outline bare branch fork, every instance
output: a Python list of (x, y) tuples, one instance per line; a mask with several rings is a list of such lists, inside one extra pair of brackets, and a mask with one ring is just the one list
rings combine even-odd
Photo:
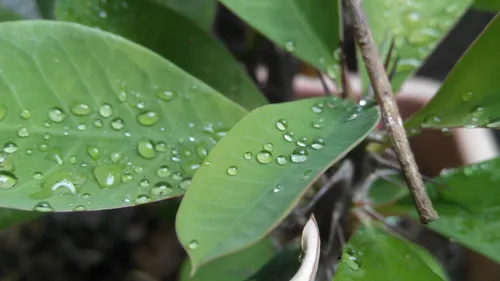
[(409, 143), (392, 90), (391, 86), (370, 29), (368, 25), (364, 11), (362, 7), (362, 0), (345, 0), (346, 7), (352, 18), (356, 41), (359, 47), (369, 75), (379, 105), (381, 109), (383, 121), (401, 166), (404, 176), (417, 209), (421, 223), (425, 224), (431, 221), (438, 219), (438, 213), (433, 209), (432, 203), (427, 194), (411, 149)]

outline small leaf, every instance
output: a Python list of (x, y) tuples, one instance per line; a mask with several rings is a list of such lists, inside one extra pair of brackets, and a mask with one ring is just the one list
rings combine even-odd
[(340, 45), (339, 32), (339, 2), (335, 0), (313, 0), (303, 1), (275, 0), (271, 1), (265, 0), (219, 0), (227, 7), (249, 24), (262, 33), (279, 46), (292, 53), (320, 69), (328, 72), (331, 77), (338, 74), (338, 59), (339, 51), (335, 52)]
[(239, 104), (249, 109), (253, 109), (267, 103), (266, 99), (259, 91), (244, 69), (220, 43), (206, 32), (188, 19), (170, 9), (160, 5), (146, 1), (116, 0), (101, 1), (97, 0), (82, 1), (64, 0), (58, 0), (56, 8), (56, 17), (61, 20), (76, 22), (108, 31), (125, 37), (146, 47), (168, 59), (186, 71), (195, 76)]
[[(291, 210), (308, 187), (319, 174), (342, 157), (361, 141), (373, 128), (379, 120), (378, 110), (374, 107), (366, 109), (329, 97), (311, 99), (262, 107), (253, 111), (239, 122), (216, 146), (196, 175), (190, 188), (182, 202), (176, 220), (177, 232), (183, 245), (187, 249), (195, 268), (211, 260), (249, 246), (272, 230)], [(195, 247), (190, 246), (192, 242), (197, 242)]]
[(419, 127), (436, 128), (465, 127), (469, 128), (478, 127), (488, 127), (495, 128), (500, 127), (500, 101), (497, 96), (500, 89), (500, 56), (498, 56), (498, 39), (500, 35), (500, 17), (497, 16), (468, 50), (454, 67), (439, 91), (429, 103), (412, 117), (406, 124), (407, 129), (418, 129)]
[(445, 0), (441, 1), (427, 0), (403, 1), (380, 0), (363, 1), (363, 2), (371, 29), (377, 43), (381, 46), (384, 41), (385, 45), (385, 50), (394, 37), (395, 49), (392, 58), (392, 63), (399, 59), (398, 66), (394, 77), (392, 83), (394, 91), (398, 91), (401, 86), (410, 75), (421, 66), (427, 57), (434, 49), (441, 39), (446, 35), (456, 22), (466, 11), (472, 0)]
[(483, 10), (495, 12), (500, 11), (500, 1), (496, 0), (475, 0), (472, 6), (473, 8)]
[[(415, 250), (418, 246), (413, 244), (406, 240), (388, 233), (376, 225), (372, 225), (362, 224), (355, 234), (350, 240), (344, 252), (338, 269), (333, 280), (340, 281), (391, 281), (395, 280), (402, 281), (418, 281), (422, 280), (431, 281), (440, 281), (444, 280), (433, 270), (436, 270), (435, 265), (431, 269), (426, 261), (422, 260), (422, 252), (424, 249)], [(426, 259), (432, 259), (427, 253)], [(433, 261), (434, 265), (438, 262)]]
[[(433, 204), (441, 218), (427, 226), (447, 237), (454, 239), (459, 243), (483, 254), (500, 263), (500, 161), (500, 157), (496, 159), (452, 170), (445, 170), (442, 175), (433, 179), (440, 185), (432, 184), (427, 185)], [(415, 213), (410, 197), (406, 197), (390, 208), (406, 209), (408, 213)]]
[(166, 6), (172, 9), (185, 16), (206, 30), (210, 30), (213, 21), (217, 10), (217, 0), (149, 0)]
[(221, 134), (231, 127), (245, 114), (245, 110), (159, 56), (146, 49), (113, 34), (75, 24), (51, 21), (20, 21), (0, 24), (0, 207), (42, 211), (77, 211), (126, 207), (181, 195), (189, 185), (192, 176)]
[(0, 208), (0, 229), (2, 229), (21, 223), (36, 219), (39, 215), (39, 213), (30, 211), (23, 211), (10, 209)]
[(194, 276), (190, 276), (191, 267), (189, 259), (186, 259), (182, 267), (180, 281), (204, 281), (225, 280), (242, 281), (246, 279), (254, 273), (270, 259), (273, 257), (275, 251), (271, 239), (265, 238), (254, 245), (242, 251), (211, 262), (201, 267)]

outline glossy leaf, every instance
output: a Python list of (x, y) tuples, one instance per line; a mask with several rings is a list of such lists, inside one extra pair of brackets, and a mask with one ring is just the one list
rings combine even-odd
[(217, 145), (197, 173), (189, 190), (184, 198), (178, 213), (176, 223), (178, 235), (196, 267), (213, 259), (241, 249), (254, 243), (274, 228), (291, 210), (314, 179), (319, 174), (343, 156), (365, 137), (378, 122), (379, 114), (376, 108), (363, 109), (337, 99), (329, 97), (309, 99), (295, 102), (266, 106), (253, 111), (239, 122)]
[(221, 44), (214, 38), (188, 19), (173, 11), (161, 5), (144, 1), (120, 0), (109, 0), (105, 1), (95, 0), (85, 1), (59, 0), (56, 7), (56, 15), (58, 19), (76, 22), (91, 26), (95, 26), (125, 37), (152, 50), (173, 62), (186, 71), (195, 76), (234, 101), (247, 108), (252, 109), (268, 103), (243, 68)]
[(472, 7), (477, 9), (495, 12), (500, 11), (500, 1), (496, 0), (475, 0), (473, 5)]
[(461, 127), (490, 127), (495, 128), (500, 126), (500, 100), (498, 96), (500, 89), (500, 58), (498, 54), (498, 39), (500, 35), (500, 17), (497, 16), (464, 55), (455, 66), (434, 98), (421, 110), (414, 115), (406, 124), (407, 129), (417, 129), (421, 127), (438, 128)]
[(159, 56), (142, 47), (115, 35), (75, 24), (49, 21), (21, 21), (0, 24), (0, 147), (3, 151), (0, 155), (2, 166), (0, 173), (0, 207), (44, 211), (71, 211), (115, 208), (150, 202), (183, 194), (198, 166), (219, 137), (245, 114), (244, 110), (201, 82)]
[[(500, 162), (499, 158), (493, 160), (453, 170), (445, 170), (440, 177), (433, 179), (442, 185), (428, 184), (428, 189), (435, 208), (440, 215), (440, 219), (432, 223), (428, 227), (444, 235), (453, 239), (459, 243), (483, 254), (500, 263)], [(400, 210), (406, 209), (408, 213), (414, 213), (410, 197), (406, 197), (398, 202), (393, 208)]]
[(21, 223), (29, 221), (35, 219), (39, 216), (39, 213), (30, 211), (23, 211), (10, 209), (0, 208), (0, 229), (2, 229)]
[(217, 10), (217, 0), (149, 0), (166, 6), (174, 10), (190, 19), (192, 21), (196, 23), (201, 27), (207, 30), (210, 30), (213, 21)]
[[(423, 249), (415, 250), (417, 246), (402, 238), (388, 233), (382, 229), (375, 225), (370, 225), (362, 224), (355, 234), (350, 240), (344, 252), (338, 269), (333, 280), (340, 281), (361, 281), (365, 280), (374, 281), (384, 280), (391, 281), (418, 281), (422, 280), (431, 281), (442, 281), (443, 279), (428, 265), (427, 261), (422, 260), (421, 251), (426, 251)], [(427, 256), (426, 259), (431, 257)]]
[(465, 13), (472, 0), (445, 0), (441, 1), (427, 0), (419, 0), (411, 1), (401, 0), (397, 1), (385, 0), (372, 0), (368, 1), (363, 1), (369, 23), (376, 41), (381, 47), (384, 42), (386, 48), (394, 37), (395, 51), (392, 62), (399, 58), (397, 70), (392, 83), (394, 91), (397, 91), (409, 76), (420, 67), (427, 57), (439, 42), (448, 32), (459, 18)]
[(263, 239), (256, 244), (246, 249), (245, 250), (211, 262), (201, 267), (195, 275), (191, 277), (191, 267), (189, 259), (186, 259), (182, 267), (180, 281), (205, 281), (224, 280), (241, 281), (245, 280), (254, 273), (273, 257), (275, 251), (271, 239)]
[(327, 72), (333, 77), (338, 71), (337, 59), (334, 54), (340, 55), (336, 51), (339, 46), (339, 23), (338, 0), (311, 0), (305, 1), (291, 0), (276, 0), (272, 1), (264, 0), (220, 0), (220, 2), (279, 46), (290, 52), (320, 69)]

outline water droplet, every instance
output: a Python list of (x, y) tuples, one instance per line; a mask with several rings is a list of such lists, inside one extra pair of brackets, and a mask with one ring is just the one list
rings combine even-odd
[(196, 153), (198, 157), (202, 160), (203, 160), (207, 157), (209, 153), (207, 145), (204, 143), (200, 143), (200, 144), (196, 146)]
[(82, 198), (87, 199), (91, 198), (91, 195), (88, 193), (83, 193), (81, 196)]
[(110, 117), (113, 113), (113, 110), (111, 105), (106, 103), (106, 104), (101, 105), (99, 109), (99, 113), (102, 117), (106, 118)]
[(118, 100), (123, 103), (127, 101), (128, 97), (127, 98), (127, 93), (123, 91), (122, 91), (118, 93)]
[(53, 162), (59, 165), (62, 165), (64, 161), (63, 160), (60, 150), (57, 148), (53, 148), (52, 147), (51, 152), (46, 158)]
[(282, 185), (280, 184), (278, 184), (273, 190), (274, 194), (275, 193), (282, 191), (284, 189)]
[(167, 182), (163, 182), (163, 181), (155, 184), (150, 190), (150, 194), (153, 196), (163, 196), (168, 194), (172, 192), (173, 190), (172, 186)]
[(11, 172), (14, 171), (14, 162), (10, 156), (6, 154), (0, 154), (0, 171), (7, 171)]
[(14, 153), (18, 150), (18, 146), (14, 143), (9, 142), (5, 144), (3, 150), (6, 153), (10, 154)]
[(86, 124), (82, 123), (78, 125), (77, 128), (78, 130), (83, 131), (87, 129), (88, 127)]
[(218, 130), (217, 129), (214, 133), (214, 138), (218, 141), (222, 139), (223, 137), (227, 135), (228, 130), (222, 129)]
[(45, 152), (48, 151), (48, 145), (44, 143), (43, 143), (38, 146), (38, 150), (41, 152)]
[(130, 182), (135, 178), (132, 175), (128, 174), (124, 174), (123, 176), (122, 174), (121, 181), (121, 182), (126, 183)]
[(133, 167), (134, 172), (137, 174), (141, 174), (143, 172), (143, 168), (140, 166), (137, 166)]
[(172, 175), (172, 179), (177, 181), (181, 181), (183, 178), (182, 174), (179, 172), (174, 172)]
[(284, 119), (280, 119), (276, 122), (276, 126), (280, 131), (284, 131), (286, 130), (288, 126), (288, 122)]
[(184, 190), (187, 190), (191, 183), (192, 179), (190, 178), (187, 178), (183, 179), (181, 183), (179, 185), (180, 188)]
[(122, 130), (125, 126), (124, 121), (120, 118), (116, 118), (114, 119), (113, 119), (111, 123), (111, 127), (115, 130)]
[(7, 109), (5, 105), (1, 104), (0, 105), (0, 121), (4, 119), (7, 113)]
[(122, 154), (119, 152), (114, 152), (110, 154), (110, 160), (115, 163), (119, 162), (122, 158)]
[(97, 166), (93, 169), (93, 173), (98, 183), (101, 188), (110, 188), (118, 186), (120, 182), (121, 178), (122, 169), (119, 165), (113, 164), (102, 164)]
[(53, 212), (54, 210), (54, 209), (51, 205), (51, 204), (45, 201), (43, 201), (38, 203), (33, 207), (34, 212), (35, 211), (42, 212)]
[(248, 160), (252, 159), (253, 155), (251, 152), (245, 152), (243, 155), (244, 159)]
[(271, 143), (265, 143), (263, 146), (264, 150), (268, 150), (266, 151), (272, 152), (273, 150), (273, 144)]
[(284, 139), (289, 142), (293, 142), (293, 141), (295, 137), (295, 133), (291, 132), (286, 132), (283, 136)]
[(435, 29), (429, 28), (425, 28), (421, 29), (416, 29), (411, 32), (410, 33), (407, 39), (409, 44), (416, 45), (425, 45), (435, 41), (436, 40), (440, 38), (441, 32)]
[(322, 119), (320, 119), (311, 123), (312, 127), (316, 129), (320, 129), (324, 127), (324, 120)]
[(288, 161), (287, 160), (285, 156), (283, 155), (281, 155), (277, 157), (276, 160), (277, 163), (282, 166), (286, 164), (287, 164)]
[(161, 100), (165, 102), (169, 102), (173, 100), (177, 97), (177, 93), (172, 91), (160, 90), (158, 91), (157, 92), (157, 97)]
[(78, 205), (74, 207), (73, 210), (74, 211), (78, 212), (82, 211), (86, 211), (87, 210), (85, 206), (81, 205)]
[(99, 160), (100, 158), (100, 151), (98, 147), (94, 146), (88, 146), (87, 150), (89, 155), (95, 160)]
[(15, 187), (18, 181), (14, 174), (8, 171), (0, 171), (0, 189), (9, 189)]
[(350, 270), (357, 271), (360, 269), (360, 265), (356, 257), (349, 253), (345, 253), (348, 255), (348, 259), (345, 259), (345, 261), (347, 264)]
[(464, 92), (466, 93), (462, 94), (462, 101), (464, 102), (468, 102), (473, 96), (473, 92)]
[(150, 181), (147, 179), (142, 179), (139, 183), (140, 186), (143, 187), (149, 187), (150, 185)]
[(306, 147), (307, 145), (308, 139), (306, 137), (302, 137), (298, 139), (296, 143), (297, 143), (298, 146), (302, 147)]
[(271, 163), (273, 158), (271, 153), (269, 151), (263, 150), (256, 155), (256, 157), (258, 162), (264, 164), (266, 164)]
[(200, 167), (200, 163), (197, 161), (188, 161), (183, 163), (182, 164), (182, 170), (187, 174), (194, 174), (199, 167)]
[(100, 128), (103, 126), (103, 123), (101, 119), (96, 119), (93, 124), (94, 124), (95, 127)]
[(150, 196), (146, 194), (141, 194), (136, 197), (135, 202), (137, 204), (143, 204), (151, 202), (152, 200)]
[(170, 168), (167, 166), (162, 166), (160, 167), (159, 167), (157, 171), (157, 175), (160, 177), (168, 177), (171, 173)]
[(50, 120), (51, 120), (54, 122), (58, 123), (62, 122), (66, 118), (66, 114), (59, 108), (54, 108), (50, 110), (48, 115)]
[(322, 103), (318, 103), (314, 104), (311, 108), (314, 113), (321, 113), (323, 112), (324, 104)]
[(85, 116), (89, 115), (92, 111), (92, 110), (89, 105), (88, 105), (84, 103), (76, 103), (72, 105), (71, 110), (72, 113), (78, 116)]
[(415, 26), (421, 19), (421, 15), (419, 12), (413, 11), (408, 11), (410, 12), (406, 12), (403, 16), (403, 22), (407, 28), (410, 27), (415, 27)]
[(312, 148), (318, 150), (324, 148), (325, 144), (324, 139), (320, 137), (315, 137), (317, 138), (314, 138), (310, 145), (311, 147)]
[(236, 166), (231, 166), (227, 169), (227, 173), (231, 176), (234, 176), (238, 174), (238, 170)]
[(158, 122), (160, 118), (160, 114), (154, 111), (147, 111), (140, 114), (139, 114), (137, 118), (139, 123), (145, 126), (152, 126)]
[(25, 110), (22, 110), (20, 114), (21, 118), (25, 119), (29, 119), (31, 116), (31, 112), (29, 110), (23, 109)]
[(308, 153), (307, 149), (303, 148), (297, 148), (292, 152), (291, 157), (291, 161), (294, 163), (300, 163), (305, 162), (308, 158)]
[(39, 181), (43, 180), (43, 176), (44, 177), (42, 173), (38, 172), (35, 172), (33, 175), (33, 179)]
[(292, 40), (288, 40), (290, 41), (286, 41), (284, 45), (285, 50), (289, 52), (294, 52), (296, 47), (296, 43)]
[(156, 151), (153, 144), (150, 140), (144, 139), (143, 139), (138, 142), (137, 149), (140, 155), (145, 158), (148, 159), (154, 159), (156, 156)]

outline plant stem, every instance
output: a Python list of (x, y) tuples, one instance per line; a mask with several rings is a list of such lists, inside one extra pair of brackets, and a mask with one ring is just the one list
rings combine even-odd
[(433, 209), (432, 203), (427, 194), (410, 146), (400, 115), (392, 89), (370, 29), (368, 25), (364, 11), (362, 7), (362, 0), (345, 0), (346, 7), (352, 18), (355, 36), (356, 41), (359, 47), (373, 86), (376, 97), (381, 109), (383, 121), (399, 161), (412, 197), (417, 209), (421, 223), (425, 224), (431, 221), (438, 219), (438, 213)]

